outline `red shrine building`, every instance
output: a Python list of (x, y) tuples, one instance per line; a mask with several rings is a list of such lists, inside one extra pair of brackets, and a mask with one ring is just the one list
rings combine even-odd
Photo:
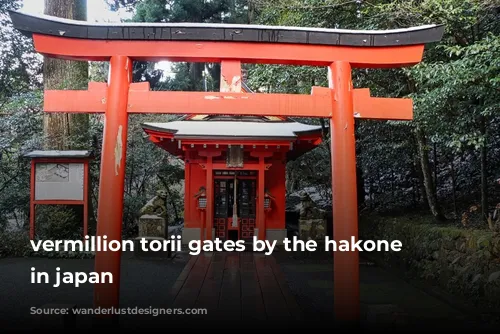
[(185, 164), (185, 186), (183, 243), (187, 243), (191, 240), (219, 239), (224, 240), (240, 240), (251, 241), (254, 236), (262, 240), (276, 240), (279, 245), (286, 236), (285, 217), (285, 179), (286, 163), (314, 148), (322, 142), (322, 130), (320, 126), (309, 125), (294, 121), (285, 117), (209, 115), (189, 115), (175, 121), (163, 123), (146, 123), (142, 125), (152, 142), (173, 155), (183, 160)]

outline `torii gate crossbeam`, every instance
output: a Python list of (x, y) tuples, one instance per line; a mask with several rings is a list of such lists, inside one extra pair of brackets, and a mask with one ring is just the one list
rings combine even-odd
[[(414, 65), (421, 61), (425, 44), (438, 41), (443, 37), (444, 26), (434, 25), (387, 31), (354, 31), (350, 30), (244, 25), (183, 23), (174, 24), (160, 23), (94, 24), (45, 16), (35, 16), (13, 11), (10, 15), (16, 29), (33, 39), (36, 51), (47, 56), (73, 60), (110, 62), (110, 78), (108, 83), (90, 83), (87, 91), (46, 91), (44, 95), (44, 111), (49, 112), (104, 113), (106, 118), (102, 150), (97, 236), (107, 235), (109, 240), (121, 240), (123, 200), (128, 120), (128, 113), (155, 113), (269, 115), (325, 117), (330, 119), (331, 135), (334, 238), (340, 240), (358, 239), (358, 220), (356, 186), (356, 168), (354, 122), (355, 118), (411, 120), (412, 116), (412, 101), (407, 99), (372, 98), (368, 89), (353, 89), (351, 68), (388, 68)], [(240, 74), (233, 70), (244, 63), (303, 65), (328, 67), (329, 87), (314, 87), (311, 95), (276, 94), (248, 94), (231, 89), (233, 80), (221, 80), (221, 92), (151, 92), (147, 83), (132, 83), (132, 63), (137, 60), (203, 62), (221, 62), (224, 73)], [(359, 321), (359, 261), (357, 252), (334, 252), (334, 314), (338, 321)], [(119, 307), (120, 252), (97, 252), (95, 262), (95, 270), (113, 272), (114, 284), (96, 284), (94, 292), (95, 307)]]

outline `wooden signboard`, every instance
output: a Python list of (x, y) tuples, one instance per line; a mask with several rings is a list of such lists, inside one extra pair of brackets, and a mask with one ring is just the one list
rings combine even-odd
[(35, 239), (36, 205), (82, 205), (84, 209), (83, 234), (84, 236), (88, 234), (88, 198), (89, 162), (91, 155), (89, 151), (34, 151), (24, 155), (31, 159), (30, 216), (30, 240)]

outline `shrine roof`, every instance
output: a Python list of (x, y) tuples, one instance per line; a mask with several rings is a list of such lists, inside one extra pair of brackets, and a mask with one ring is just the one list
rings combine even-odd
[(293, 121), (288, 119), (282, 120), (269, 120), (264, 117), (260, 118), (255, 118), (246, 116), (239, 119), (232, 117), (225, 121), (222, 117), (205, 120), (202, 116), (200, 120), (187, 119), (163, 123), (142, 123), (144, 131), (150, 130), (167, 133), (172, 133), (174, 138), (182, 139), (193, 138), (206, 138), (257, 139), (297, 139), (300, 135), (313, 134), (321, 135), (321, 126), (311, 125)]
[(363, 30), (333, 29), (285, 26), (272, 26), (214, 23), (97, 23), (59, 18), (53, 16), (28, 14), (21, 11), (10, 11), (10, 16), (15, 28), (27, 35), (37, 34), (84, 39), (111, 40), (132, 40), (219, 41), (248, 42), (262, 42), (308, 44), (374, 47), (424, 44), (438, 41), (442, 38), (444, 31), (444, 25), (426, 25), (404, 29), (382, 30)]
[(35, 150), (24, 155), (25, 157), (34, 158), (87, 158), (91, 156), (91, 152), (86, 150), (68, 150), (64, 151), (56, 150)]

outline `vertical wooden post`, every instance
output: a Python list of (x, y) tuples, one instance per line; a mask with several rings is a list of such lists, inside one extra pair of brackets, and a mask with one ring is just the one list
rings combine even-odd
[(200, 225), (200, 240), (202, 243), (205, 239), (205, 228), (206, 224), (205, 219), (205, 212), (206, 208), (201, 210), (200, 211), (200, 220), (201, 218)]
[(265, 240), (266, 236), (265, 215), (264, 203), (265, 191), (265, 171), (264, 156), (259, 156), (258, 183), (258, 197), (257, 210), (257, 214), (258, 222), (257, 220), (258, 234), (258, 240)]
[(221, 66), (220, 89), (221, 92), (241, 92), (241, 84), (242, 80), (241, 67), (241, 61), (237, 60), (225, 60), (221, 62)]
[(31, 161), (31, 165), (30, 184), (31, 182), (30, 191), (30, 230), (29, 234), (30, 236), (30, 240), (34, 240), (35, 235), (36, 213), (36, 205), (34, 204), (35, 198), (35, 181), (36, 163), (34, 159)]
[[(226, 92), (241, 93), (241, 60), (223, 60), (221, 62), (220, 85), (220, 92)], [(235, 175), (234, 183), (234, 187), (238, 186), (237, 185), (237, 180)], [(234, 198), (234, 203), (237, 203), (237, 197)], [(238, 224), (235, 221), (234, 224)], [(208, 214), (207, 217), (208, 220)]]
[(192, 202), (193, 198), (191, 192), (191, 185), (190, 187), (191, 182), (190, 177), (191, 179), (191, 174), (190, 151), (186, 151), (185, 162), (184, 167), (185, 165), (184, 172), (184, 226), (189, 226), (189, 225), (196, 215), (195, 216), (197, 205), (192, 206)]
[[(353, 102), (353, 92), (350, 63), (344, 62), (335, 62), (329, 66), (329, 87), (334, 90), (333, 95), (333, 115), (330, 122), (331, 136), (331, 152), (333, 211), (333, 236), (336, 241), (358, 239), (358, 221), (356, 175), (356, 162)], [(334, 315), (337, 320), (343, 322), (355, 322), (359, 320), (359, 255), (357, 251), (334, 252)]]
[(213, 184), (213, 159), (211, 155), (207, 155), (206, 174), (206, 194), (207, 202), (205, 227), (206, 225), (206, 240), (213, 240), (212, 230), (213, 228), (213, 219), (214, 221), (213, 214), (214, 197)]
[[(105, 115), (105, 121), (102, 146), (98, 212), (97, 237), (107, 236), (107, 241), (116, 240), (121, 242), (125, 172), (128, 123), (127, 107), (129, 88), (132, 76), (132, 61), (127, 56), (113, 56), (110, 60), (110, 75), (108, 85), (107, 105)], [(110, 272), (113, 276), (113, 283), (104, 283), (96, 284), (94, 290), (94, 307), (110, 308), (119, 306), (120, 274), (121, 252), (102, 251), (95, 254), (95, 271), (99, 273), (104, 272)]]

